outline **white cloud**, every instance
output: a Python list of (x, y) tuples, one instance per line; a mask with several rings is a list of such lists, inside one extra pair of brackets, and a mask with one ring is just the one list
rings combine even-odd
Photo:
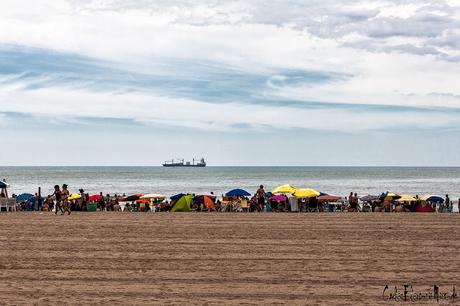
[[(224, 67), (237, 67), (240, 71), (261, 73), (275, 69), (299, 69), (345, 73), (352, 76), (346, 80), (316, 84), (299, 84), (277, 88), (270, 86), (270, 95), (293, 100), (310, 100), (329, 103), (372, 104), (423, 107), (460, 107), (457, 99), (441, 99), (429, 94), (435, 92), (460, 95), (457, 80), (460, 62), (451, 60), (459, 56), (456, 39), (459, 22), (459, 4), (453, 1), (307, 1), (191, 1), (57, 1), (33, 2), (22, 0), (8, 0), (0, 2), (0, 43), (35, 47), (78, 54), (115, 62), (136, 72), (161, 75), (162, 71), (153, 62), (169, 59), (193, 62), (208, 61)], [(92, 115), (129, 118), (137, 121), (227, 130), (234, 124), (250, 123), (254, 126), (272, 126), (278, 128), (300, 127), (304, 128), (345, 129), (387, 128), (395, 125), (379, 119), (379, 115), (366, 110), (369, 122), (351, 111), (335, 110), (331, 113), (330, 108), (306, 110), (247, 105), (240, 101), (229, 104), (216, 105), (196, 100), (176, 97), (173, 90), (167, 96), (144, 93), (117, 95), (87, 92), (71, 88), (50, 88), (31, 91), (21, 90), (24, 84), (19, 83), (0, 88), (2, 110), (31, 113), (56, 113), (65, 116)], [(457, 121), (456, 115), (443, 114), (442, 126)], [(209, 124), (205, 117), (220, 117), (219, 122)], [(355, 120), (363, 121), (359, 127), (349, 123)], [(405, 120), (408, 126), (418, 126), (417, 122)], [(173, 73), (182, 74), (179, 65)], [(332, 117), (335, 124), (323, 120)], [(280, 113), (286, 120), (276, 120)], [(428, 123), (436, 127), (440, 123)]]

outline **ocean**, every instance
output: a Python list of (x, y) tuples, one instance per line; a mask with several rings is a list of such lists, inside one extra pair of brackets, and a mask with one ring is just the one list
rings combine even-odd
[(325, 193), (342, 196), (346, 196), (352, 191), (359, 195), (378, 194), (386, 191), (390, 191), (401, 194), (422, 195), (426, 193), (441, 195), (449, 194), (452, 201), (460, 198), (460, 167), (217, 167), (195, 168), (133, 167), (0, 167), (0, 179), (5, 178), (10, 186), (9, 192), (18, 194), (26, 192), (33, 193), (41, 186), (43, 195), (52, 193), (53, 185), (67, 183), (71, 192), (77, 192), (80, 187), (90, 194), (102, 192), (106, 194), (160, 193), (170, 195), (185, 192), (200, 194), (213, 192), (220, 195), (234, 188), (242, 188), (254, 194), (259, 185), (263, 184), (267, 191), (279, 185), (288, 183), (299, 188), (312, 188)]

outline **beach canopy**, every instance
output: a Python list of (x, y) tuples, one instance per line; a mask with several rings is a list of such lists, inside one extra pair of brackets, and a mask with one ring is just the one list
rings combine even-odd
[(377, 195), (365, 195), (367, 196), (363, 196), (359, 198), (361, 201), (366, 202), (376, 201), (381, 199), (381, 197)]
[(168, 196), (161, 194), (147, 194), (140, 197), (142, 199), (164, 199)]
[(29, 200), (29, 199), (34, 197), (34, 195), (29, 193), (25, 193), (21, 194), (16, 197), (16, 201), (21, 202)]
[(67, 199), (68, 200), (73, 200), (80, 199), (81, 197), (81, 195), (79, 194), (73, 193), (75, 194), (71, 194)]
[(177, 201), (173, 207), (172, 206), (171, 212), (186, 212), (191, 211), (191, 209), (192, 195), (187, 195), (183, 196)]
[(396, 201), (400, 203), (407, 202), (412, 202), (416, 201), (415, 197), (414, 197), (410, 195), (406, 195), (404, 194), (400, 196), (400, 198), (396, 200)]
[(294, 196), (301, 198), (307, 198), (316, 197), (320, 196), (320, 193), (317, 191), (313, 189), (306, 188), (302, 188), (300, 189), (296, 189), (293, 193)]
[(340, 200), (342, 198), (338, 196), (328, 195), (322, 195), (317, 198), (317, 200), (320, 202), (336, 202)]
[(251, 196), (251, 194), (245, 190), (241, 189), (234, 189), (224, 194), (228, 197), (238, 197)]
[(427, 194), (423, 196), (422, 195), (421, 200), (431, 202), (444, 202), (444, 199), (440, 196), (428, 194)]
[(99, 194), (94, 194), (96, 195), (92, 195), (89, 197), (89, 201), (92, 202), (99, 201), (104, 197)]
[(272, 191), (273, 194), (278, 194), (282, 193), (287, 194), (287, 193), (292, 194), (296, 191), (296, 188), (289, 184), (285, 184), (277, 187), (273, 190)]

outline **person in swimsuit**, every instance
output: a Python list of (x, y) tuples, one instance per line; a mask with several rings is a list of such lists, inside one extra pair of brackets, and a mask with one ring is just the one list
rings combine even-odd
[(59, 185), (55, 185), (54, 188), (54, 193), (49, 197), (53, 197), (54, 196), (56, 200), (56, 203), (55, 208), (56, 206), (55, 214), (57, 215), (59, 209), (63, 215), (64, 212), (61, 203), (62, 193), (60, 189)]
[(262, 185), (260, 185), (259, 188), (256, 193), (258, 206), (258, 211), (263, 211), (265, 203), (265, 195), (264, 186)]
[(63, 215), (67, 210), (69, 216), (71, 212), (69, 203), (68, 202), (68, 198), (70, 195), (69, 191), (68, 190), (68, 186), (65, 184), (63, 184), (62, 189), (62, 200), (61, 198), (62, 205), (64, 209)]

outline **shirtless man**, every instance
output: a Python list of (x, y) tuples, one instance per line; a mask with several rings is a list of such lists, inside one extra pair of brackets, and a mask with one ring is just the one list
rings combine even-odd
[(257, 198), (258, 208), (259, 211), (263, 211), (265, 203), (265, 195), (264, 186), (262, 185), (260, 185), (259, 188), (256, 193)]

